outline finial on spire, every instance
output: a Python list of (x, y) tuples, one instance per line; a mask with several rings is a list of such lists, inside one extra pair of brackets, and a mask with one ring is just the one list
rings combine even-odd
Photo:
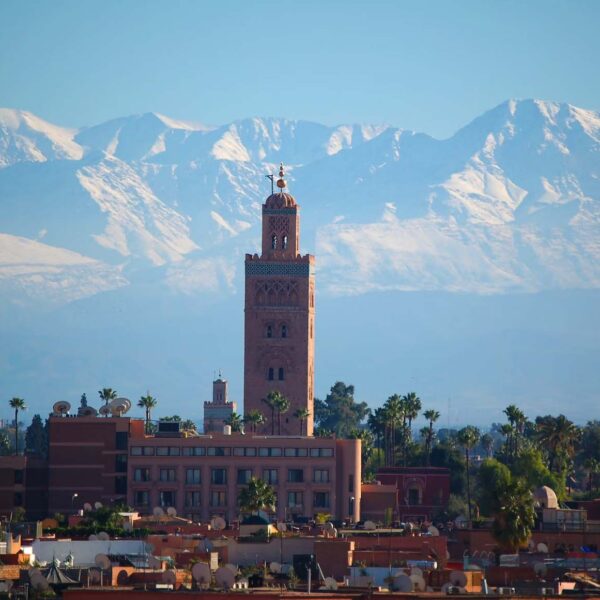
[(279, 179), (277, 181), (277, 187), (281, 190), (286, 187), (286, 183), (284, 179), (284, 170), (283, 163), (280, 163), (279, 175)]

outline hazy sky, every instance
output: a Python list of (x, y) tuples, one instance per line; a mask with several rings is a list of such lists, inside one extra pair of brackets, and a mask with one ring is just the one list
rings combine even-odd
[(227, 1), (123, 0), (35, 2), (4, 0), (0, 4), (0, 106), (30, 110), (57, 124), (79, 126), (129, 114), (154, 111), (178, 118), (218, 124), (246, 116), (280, 116), (334, 124), (342, 122), (384, 122), (445, 137), (482, 112), (510, 97), (567, 101), (586, 108), (600, 110), (600, 2), (596, 1), (400, 1)]

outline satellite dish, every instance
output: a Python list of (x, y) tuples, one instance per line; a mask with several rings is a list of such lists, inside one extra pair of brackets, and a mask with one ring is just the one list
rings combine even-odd
[(371, 531), (376, 529), (376, 524), (372, 521), (368, 520), (364, 522), (364, 528), (365, 530), (369, 530)]
[(78, 416), (83, 417), (93, 417), (97, 416), (98, 412), (96, 409), (90, 406), (85, 407), (81, 408), (78, 411)]
[(210, 568), (208, 563), (200, 562), (194, 564), (191, 571), (193, 579), (197, 582), (201, 584), (210, 584), (211, 578)]
[(104, 405), (98, 411), (100, 415), (104, 416), (108, 416), (108, 413), (109, 415), (111, 411), (109, 406), (108, 405)]
[(156, 517), (160, 517), (164, 515), (164, 509), (159, 506), (157, 506), (153, 508), (153, 515)]
[(219, 516), (215, 517), (211, 520), (211, 528), (218, 531), (223, 529), (226, 527), (226, 523), (224, 519), (222, 517)]
[(537, 548), (538, 552), (541, 553), (547, 554), (548, 552), (548, 546), (544, 543), (538, 543)]
[(451, 583), (447, 582), (442, 585), (440, 590), (442, 594), (448, 594), (448, 589), (451, 587), (453, 587)]
[(412, 581), (414, 589), (414, 591), (417, 591), (422, 592), (426, 590), (426, 583), (423, 577), (419, 575), (414, 575), (414, 574), (410, 576), (410, 580)]
[(97, 541), (98, 539), (97, 535), (93, 534), (90, 534), (88, 538), (89, 541)]
[(42, 578), (40, 579), (36, 579), (32, 581), (32, 585), (36, 591), (45, 591), (49, 589), (49, 585), (46, 579), (42, 576)]
[(29, 570), (29, 578), (32, 583), (37, 580), (41, 579), (45, 579), (43, 575), (40, 570), (36, 568), (33, 568)]
[(64, 416), (68, 414), (71, 408), (71, 404), (66, 401), (59, 401), (53, 404), (53, 414), (56, 416)]
[(96, 501), (94, 504), (94, 508), (97, 510), (103, 507), (103, 505), (100, 501)]
[(431, 536), (439, 536), (440, 534), (438, 528), (432, 525), (428, 527), (428, 531)]
[(325, 589), (333, 591), (337, 590), (338, 586), (337, 582), (334, 578), (330, 577), (326, 577), (324, 581), (324, 583)]
[(412, 567), (410, 573), (411, 576), (423, 577), (423, 571), (418, 567)]
[(274, 561), (270, 563), (270, 571), (273, 573), (281, 573), (282, 566), (281, 565), (279, 562)]
[(462, 571), (452, 571), (450, 574), (450, 581), (451, 585), (459, 587), (465, 587), (467, 583), (467, 579), (465, 573)]
[(103, 531), (104, 532), (100, 532), (97, 536), (98, 540), (103, 541), (109, 541), (110, 539), (110, 537), (108, 533)]
[(150, 556), (148, 559), (148, 566), (153, 569), (161, 569), (162, 565), (161, 561), (157, 558), (154, 556)]
[(392, 583), (392, 588), (394, 591), (405, 592), (412, 592), (414, 587), (412, 580), (406, 574), (402, 574), (393, 578)]
[(177, 510), (173, 507), (168, 507), (166, 512), (169, 516), (174, 517), (177, 515)]
[(324, 526), (324, 530), (328, 532), (332, 532), (335, 529), (334, 524), (328, 521)]
[(537, 575), (541, 577), (545, 575), (547, 572), (547, 567), (545, 563), (541, 562), (538, 562), (534, 564), (534, 570), (536, 574)]
[(89, 583), (100, 583), (101, 579), (101, 576), (99, 571), (95, 569), (89, 569), (88, 572), (88, 579)]
[(87, 502), (86, 501), (83, 505), (83, 510), (86, 511), (92, 511), (92, 507), (91, 503)]
[(162, 573), (162, 582), (166, 584), (175, 585), (177, 581), (177, 576), (175, 571), (171, 569), (167, 570)]
[(283, 532), (287, 531), (287, 527), (286, 523), (282, 522), (278, 522), (276, 526), (276, 527), (279, 532)]
[(230, 570), (234, 575), (234, 576), (237, 575), (238, 571), (238, 570), (237, 566), (231, 563), (228, 563), (224, 565), (224, 567)]
[(109, 403), (108, 407), (112, 415), (120, 417), (127, 412), (131, 407), (131, 402), (126, 398), (117, 398)]
[(106, 554), (97, 554), (94, 561), (96, 566), (102, 570), (106, 570), (110, 568), (111, 564), (110, 560)]
[(235, 577), (231, 570), (226, 567), (220, 567), (215, 573), (215, 579), (217, 586), (222, 588), (226, 590), (231, 589), (235, 581)]

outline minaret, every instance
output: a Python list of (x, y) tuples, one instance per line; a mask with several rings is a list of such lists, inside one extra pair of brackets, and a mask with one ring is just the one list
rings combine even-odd
[(203, 430), (205, 433), (213, 431), (222, 432), (226, 421), (231, 417), (232, 413), (236, 411), (236, 403), (228, 401), (228, 388), (227, 380), (223, 379), (220, 372), (218, 378), (213, 381), (213, 398), (212, 402), (204, 401), (204, 425)]
[[(245, 261), (245, 345), (244, 372), (244, 411), (259, 410), (267, 420), (260, 433), (271, 433), (273, 429), (271, 410), (264, 401), (270, 391), (278, 391), (290, 401), (290, 409), (281, 416), (281, 434), (300, 435), (301, 429), (305, 435), (313, 435), (314, 353), (314, 255), (301, 256), (299, 250), (299, 207), (291, 195), (283, 191), (286, 186), (282, 164), (277, 182), (278, 191), (267, 198), (262, 208), (262, 252), (260, 256), (247, 254)], [(303, 424), (294, 414), (299, 409), (308, 410), (310, 414)]]

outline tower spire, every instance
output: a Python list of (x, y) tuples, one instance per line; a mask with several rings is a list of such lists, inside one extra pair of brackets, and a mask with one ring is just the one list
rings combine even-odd
[(284, 179), (284, 174), (285, 176), (283, 163), (280, 163), (279, 175), (279, 179), (277, 181), (277, 186), (281, 191), (286, 187), (286, 183)]

